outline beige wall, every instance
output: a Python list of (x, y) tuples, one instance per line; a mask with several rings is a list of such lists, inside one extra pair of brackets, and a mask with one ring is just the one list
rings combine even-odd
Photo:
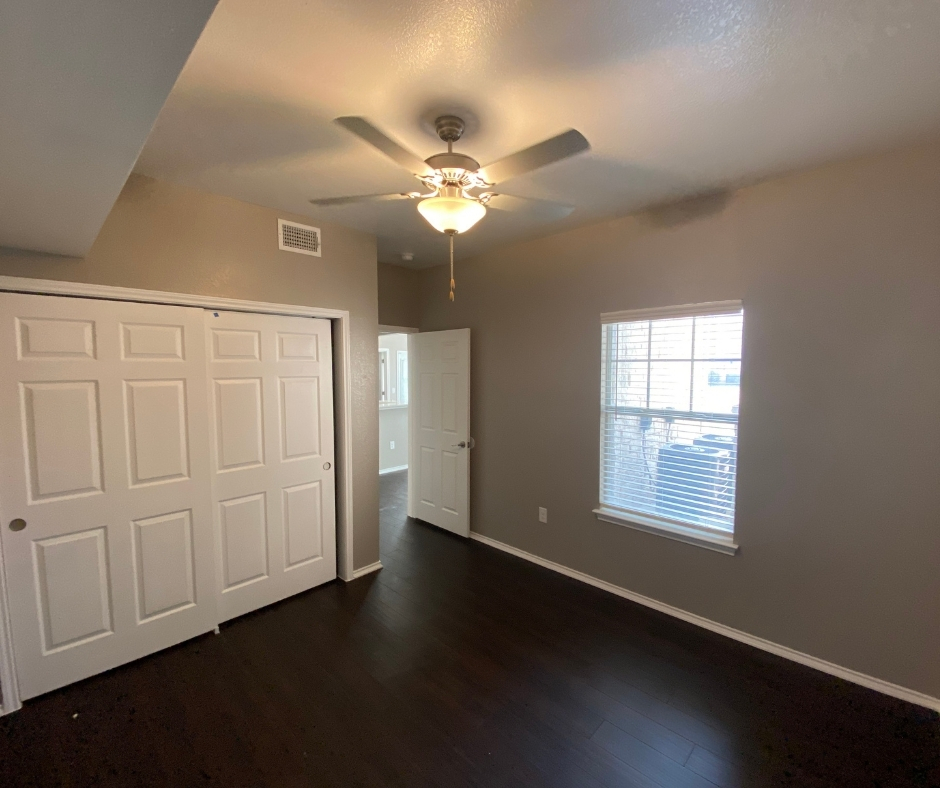
[(419, 271), (385, 263), (377, 263), (379, 325), (417, 328), (420, 318), (420, 285), (421, 279)]
[(323, 235), (323, 257), (317, 258), (277, 250), (277, 218), (305, 219), (140, 176), (131, 176), (86, 258), (61, 257), (0, 249), (0, 274), (199, 294), (348, 310), (351, 318), (354, 490), (354, 565), (359, 568), (379, 560), (378, 519), (378, 415), (376, 401), (376, 362), (377, 310), (376, 244), (373, 235), (319, 222)]
[[(448, 303), (446, 267), (423, 271), (423, 330), (472, 328), (472, 530), (699, 615), (858, 671), (940, 698), (940, 143), (783, 178), (691, 206), (610, 222), (507, 248), (457, 265), (457, 302)], [(735, 558), (596, 520), (590, 511), (598, 502), (600, 312), (743, 298), (746, 319), (740, 427), (737, 537), (742, 548)], [(537, 522), (538, 506), (548, 507), (548, 525)]]

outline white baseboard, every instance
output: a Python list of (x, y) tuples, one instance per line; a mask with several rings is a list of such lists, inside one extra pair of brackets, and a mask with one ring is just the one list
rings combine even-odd
[(535, 555), (472, 531), (469, 538), (621, 597), (751, 646), (910, 703), (940, 712), (940, 699), (835, 664), (727, 626), (634, 592), (605, 581)]
[(408, 469), (408, 464), (379, 470), (379, 475), (391, 474), (397, 472)]
[(358, 569), (354, 569), (353, 574), (353, 580), (382, 569), (382, 565), (380, 561), (374, 563)]

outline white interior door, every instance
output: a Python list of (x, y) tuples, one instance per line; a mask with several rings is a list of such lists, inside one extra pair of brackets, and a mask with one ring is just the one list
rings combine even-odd
[(409, 378), (409, 421), (410, 425), (408, 514), (463, 536), (469, 536), (469, 449), (471, 445), (469, 399), (470, 364), (470, 329), (411, 334), (408, 338)]
[(212, 629), (216, 622), (203, 310), (74, 298), (0, 294), (0, 521), (18, 684), (25, 699), (111, 668)]
[(206, 311), (206, 327), (210, 366), (213, 500), (218, 546), (218, 603), (220, 620), (224, 621), (333, 579), (336, 575), (335, 494), (331, 328), (329, 320), (242, 313)]

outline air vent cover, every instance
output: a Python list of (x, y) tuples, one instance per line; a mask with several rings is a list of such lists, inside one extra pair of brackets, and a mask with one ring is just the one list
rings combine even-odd
[(281, 250), (321, 257), (321, 240), (320, 229), (285, 220), (278, 219), (278, 246)]

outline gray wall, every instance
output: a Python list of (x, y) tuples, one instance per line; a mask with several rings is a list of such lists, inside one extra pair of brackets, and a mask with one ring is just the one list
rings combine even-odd
[(378, 310), (379, 314), (379, 324), (387, 326), (417, 328), (420, 320), (421, 309), (420, 294), (421, 272), (399, 266), (378, 262), (377, 273), (379, 296)]
[(354, 566), (366, 566), (379, 559), (378, 518), (378, 416), (376, 404), (376, 360), (377, 313), (376, 239), (372, 235), (318, 221), (323, 233), (323, 257), (317, 258), (277, 250), (277, 218), (306, 219), (136, 175), (130, 178), (88, 255), (82, 259), (0, 249), (0, 274), (209, 295), (350, 310), (353, 395)]
[[(778, 179), (737, 192), (544, 238), (456, 264), (457, 301), (447, 301), (447, 268), (423, 271), (423, 331), (470, 326), (472, 333), (472, 530), (731, 627), (940, 698), (940, 283), (940, 143)], [(745, 323), (736, 533), (741, 552), (732, 557), (596, 520), (590, 511), (598, 502), (600, 312), (743, 298)], [(537, 522), (538, 506), (548, 507), (548, 525)]]

